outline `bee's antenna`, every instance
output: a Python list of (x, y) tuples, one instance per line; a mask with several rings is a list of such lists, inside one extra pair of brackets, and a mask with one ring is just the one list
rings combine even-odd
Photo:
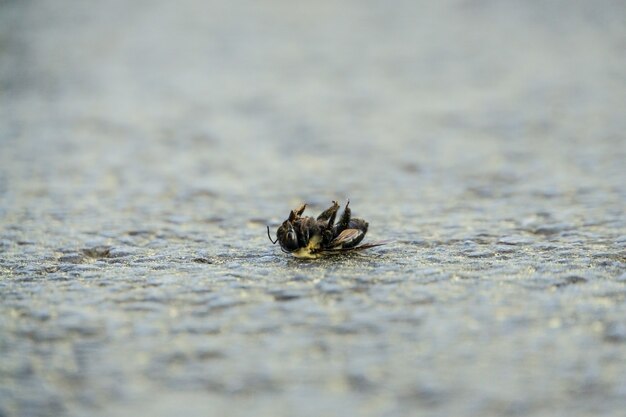
[(270, 230), (268, 225), (267, 228), (267, 233), (269, 240), (273, 243), (271, 244), (276, 244), (278, 240), (279, 239), (273, 240), (272, 239), (270, 234)]

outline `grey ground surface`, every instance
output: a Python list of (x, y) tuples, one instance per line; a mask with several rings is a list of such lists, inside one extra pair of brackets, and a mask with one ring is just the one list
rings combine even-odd
[[(0, 1), (0, 6), (0, 416), (352, 416), (626, 415), (626, 24), (624, 1), (256, 1)], [(371, 222), (367, 240), (394, 239), (394, 244), (345, 258), (304, 261), (289, 258), (266, 240), (265, 225), (277, 226), (295, 206), (306, 200), (315, 214), (333, 200), (350, 198), (354, 214)]]

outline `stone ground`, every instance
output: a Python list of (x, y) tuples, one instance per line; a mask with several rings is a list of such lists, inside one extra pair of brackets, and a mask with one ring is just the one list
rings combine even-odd
[[(623, 1), (316, 1), (146, 1), (4, 0), (0, 2), (0, 416), (412, 416), (624, 416), (626, 408), (626, 12)], [(335, 199), (349, 199), (355, 214), (370, 221), (369, 240), (393, 239), (395, 243), (357, 255), (314, 261), (291, 260), (268, 242), (264, 225), (276, 227), (293, 207), (306, 200), (314, 214)]]

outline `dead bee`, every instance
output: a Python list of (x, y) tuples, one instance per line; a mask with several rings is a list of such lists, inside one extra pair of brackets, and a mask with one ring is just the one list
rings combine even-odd
[(290, 212), (288, 219), (283, 222), (276, 232), (277, 237), (274, 241), (270, 234), (269, 225), (267, 229), (268, 237), (273, 244), (279, 243), (282, 251), (300, 258), (317, 258), (326, 254), (336, 254), (349, 251), (360, 250), (382, 245), (387, 242), (376, 242), (358, 246), (365, 236), (369, 225), (365, 220), (351, 217), (351, 212), (348, 201), (338, 222), (334, 224), (340, 204), (333, 200), (333, 205), (324, 211), (316, 218), (306, 216), (302, 217), (306, 204)]

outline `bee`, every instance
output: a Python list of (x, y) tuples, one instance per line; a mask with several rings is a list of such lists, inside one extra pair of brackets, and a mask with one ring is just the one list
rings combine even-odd
[(350, 251), (361, 250), (386, 244), (388, 242), (377, 242), (359, 245), (367, 233), (369, 224), (362, 219), (352, 217), (348, 201), (337, 223), (335, 221), (340, 205), (334, 200), (332, 206), (325, 210), (316, 218), (302, 215), (307, 205), (305, 204), (290, 212), (288, 219), (284, 221), (277, 230), (275, 240), (271, 238), (269, 226), (267, 226), (268, 237), (273, 244), (279, 243), (282, 251), (299, 258), (313, 259), (329, 254), (337, 254)]

